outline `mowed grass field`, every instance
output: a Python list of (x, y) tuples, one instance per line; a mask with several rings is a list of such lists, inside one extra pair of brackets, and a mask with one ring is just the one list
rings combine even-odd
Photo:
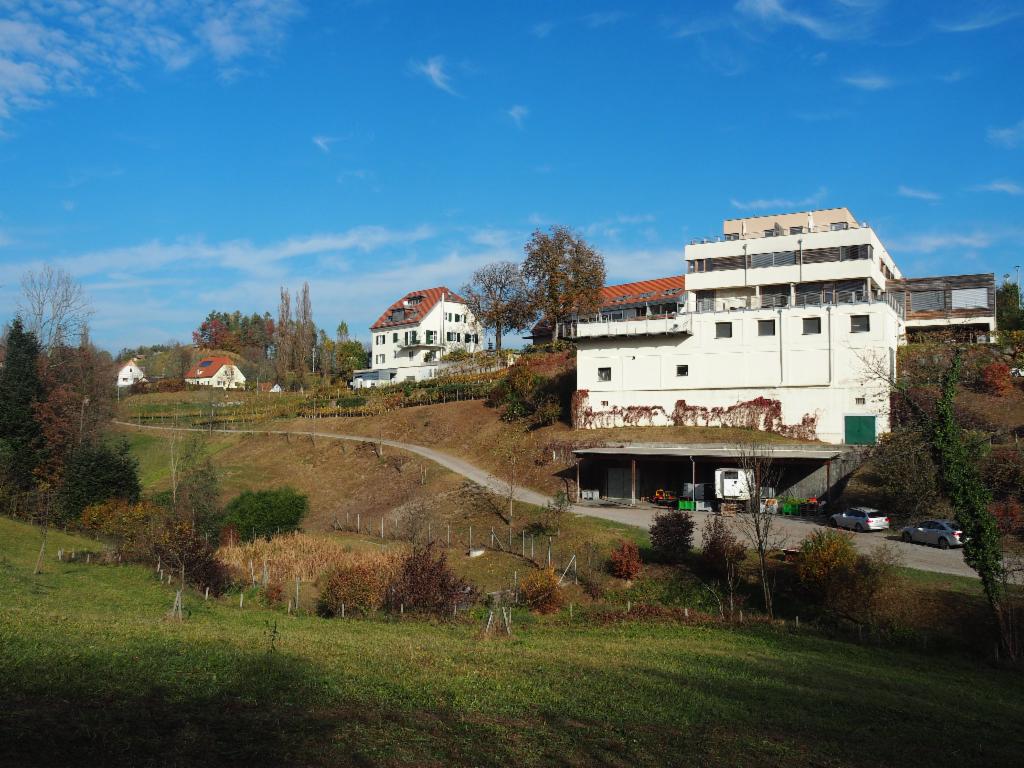
[(664, 623), (569, 624), (566, 614), (538, 621), (517, 613), (512, 639), (481, 640), (481, 616), (439, 624), (406, 616), (403, 620), (328, 620), (261, 608), (252, 596), (240, 610), (237, 595), (205, 603), (196, 595), (186, 595), (184, 622), (166, 619), (174, 594), (143, 567), (56, 562), (57, 547), (97, 550), (97, 543), (51, 532), (44, 574), (31, 575), (40, 542), (39, 530), (0, 518), (0, 765), (356, 765), (488, 765), (989, 766), (1018, 765), (1024, 746), (1024, 681), (1020, 674), (949, 655), (912, 653), (831, 641), (810, 632), (763, 625), (734, 628)]

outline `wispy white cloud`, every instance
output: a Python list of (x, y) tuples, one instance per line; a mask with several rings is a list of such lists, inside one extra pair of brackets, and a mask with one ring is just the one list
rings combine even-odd
[(777, 210), (796, 209), (820, 204), (827, 195), (826, 187), (820, 187), (815, 193), (802, 199), (772, 198), (765, 198), (746, 201), (740, 201), (734, 198), (730, 200), (730, 204), (737, 209), (753, 211), (764, 210)]
[(594, 29), (614, 24), (626, 18), (627, 14), (622, 11), (603, 11), (599, 12), (593, 12), (583, 16), (583, 22), (589, 28)]
[(656, 220), (655, 214), (647, 213), (639, 214), (618, 214), (614, 217), (590, 223), (583, 227), (583, 232), (590, 237), (599, 236), (613, 240), (617, 240), (626, 228), (635, 228), (643, 224), (650, 224)]
[(781, 0), (739, 0), (734, 9), (740, 13), (766, 23), (776, 23), (796, 26), (824, 39), (833, 39), (837, 37), (839, 32), (832, 24), (819, 17), (791, 10), (785, 6)]
[(12, 243), (13, 242), (10, 237), (4, 230), (0, 229), (0, 249)]
[(842, 78), (843, 82), (851, 86), (862, 90), (871, 91), (877, 91), (887, 89), (893, 86), (892, 80), (885, 76), (874, 74), (862, 74)]
[(30, 0), (6, 0), (1, 6), (6, 18), (0, 19), (0, 119), (11, 117), (17, 111), (41, 107), (56, 94), (71, 92), (92, 93), (109, 81), (130, 83), (144, 65), (155, 64), (173, 73), (205, 57), (212, 59), (222, 73), (240, 71), (240, 63), (247, 57), (263, 56), (279, 47), (290, 23), (302, 11), (296, 0), (199, 0), (125, 1), (113, 3), (102, 0), (67, 0), (63, 2), (34, 2)]
[(339, 140), (337, 137), (333, 137), (321, 135), (317, 135), (312, 138), (312, 143), (323, 152), (329, 154), (331, 145)]
[(1015, 182), (1007, 180), (995, 180), (987, 183), (976, 185), (970, 188), (971, 191), (982, 192), (995, 192), (1008, 194), (1016, 196), (1024, 194), (1024, 187)]
[(997, 7), (993, 7), (984, 10), (975, 15), (956, 21), (936, 21), (935, 26), (942, 31), (956, 33), (972, 32), (995, 27), (1024, 15), (1024, 11), (1017, 9), (1011, 10)]
[(1024, 118), (1012, 126), (1001, 128), (989, 128), (987, 134), (988, 138), (991, 143), (1010, 148), (1014, 148), (1024, 140)]
[(905, 185), (900, 185), (897, 191), (900, 196), (908, 198), (922, 200), (931, 202), (935, 202), (941, 200), (941, 195), (932, 191), (910, 187)]
[(555, 27), (554, 22), (548, 21), (536, 23), (529, 32), (535, 37), (539, 39), (543, 39), (548, 37), (551, 34)]
[(902, 251), (928, 254), (952, 248), (984, 248), (988, 247), (999, 238), (998, 233), (978, 231), (968, 233), (956, 232), (914, 234), (890, 239), (889, 244), (890, 250), (895, 252)]
[(451, 75), (445, 70), (446, 64), (443, 56), (433, 56), (422, 62), (413, 62), (412, 67), (414, 72), (427, 78), (435, 87), (452, 95), (458, 95), (451, 83)]
[(514, 105), (505, 113), (508, 115), (518, 128), (522, 128), (526, 117), (529, 115), (529, 110), (526, 106), (520, 105)]

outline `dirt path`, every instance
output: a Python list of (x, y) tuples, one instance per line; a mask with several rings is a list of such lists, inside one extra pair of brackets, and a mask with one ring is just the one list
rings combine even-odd
[[(254, 429), (214, 429), (216, 433), (313, 436), (318, 439), (376, 443), (418, 455), (497, 493), (508, 494), (508, 484), (489, 472), (453, 455), (429, 447), (387, 439), (379, 440), (365, 436), (311, 431)], [(977, 574), (964, 563), (961, 550), (945, 550), (901, 542), (894, 534), (874, 533), (853, 534), (856, 548), (867, 555), (887, 541), (899, 550), (907, 567), (928, 571), (971, 577)], [(574, 504), (571, 510), (576, 514), (600, 518), (638, 527), (649, 528), (658, 509), (643, 507), (634, 508), (602, 504)], [(811, 531), (821, 526), (810, 520), (781, 517), (778, 526), (787, 540), (787, 546), (794, 546)], [(518, 487), (514, 489), (514, 497), (521, 502), (543, 507), (550, 501), (550, 497), (528, 488)], [(210, 432), (201, 428), (180, 428), (150, 425), (140, 425), (115, 420), (117, 425), (136, 429), (158, 431)], [(710, 514), (694, 511), (693, 515), (699, 529)]]

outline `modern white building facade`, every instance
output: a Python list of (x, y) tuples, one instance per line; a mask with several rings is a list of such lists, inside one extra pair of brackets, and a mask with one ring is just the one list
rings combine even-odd
[(444, 286), (423, 290), (410, 292), (390, 306), (370, 328), (371, 341), (370, 368), (354, 372), (353, 387), (369, 387), (408, 381), (418, 381), (431, 378), (446, 367), (442, 358), (457, 348), (472, 353), (480, 350), (480, 326), (461, 297)]
[(891, 281), (900, 281), (901, 273), (871, 227), (857, 221), (846, 208), (725, 221), (721, 236), (694, 241), (685, 248), (686, 291), (675, 314), (620, 322), (579, 320), (564, 332), (578, 343), (576, 422), (593, 427), (627, 424), (681, 424), (752, 427), (836, 443), (869, 443), (888, 428), (888, 381), (895, 375), (896, 351), (905, 333), (904, 298), (887, 290)]

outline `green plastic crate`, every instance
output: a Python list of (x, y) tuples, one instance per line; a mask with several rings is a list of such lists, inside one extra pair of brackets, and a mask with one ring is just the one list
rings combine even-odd
[(689, 500), (680, 500), (678, 503), (678, 509), (684, 511), (695, 511), (696, 507), (695, 501)]

